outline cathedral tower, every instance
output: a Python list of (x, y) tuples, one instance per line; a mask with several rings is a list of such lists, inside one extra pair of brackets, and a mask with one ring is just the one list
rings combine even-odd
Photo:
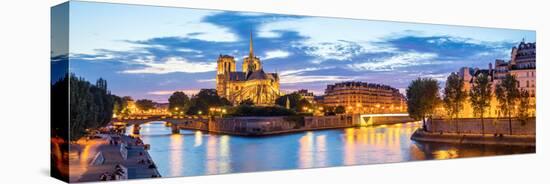
[(221, 55), (218, 57), (217, 64), (217, 68), (216, 85), (216, 89), (218, 93), (218, 95), (222, 96), (226, 96), (228, 93), (227, 88), (229, 77), (231, 73), (236, 71), (236, 65), (234, 57), (226, 55)]
[(276, 99), (280, 96), (279, 85), (279, 76), (275, 73), (267, 73), (263, 70), (260, 59), (254, 55), (254, 51), (252, 35), (251, 32), (249, 43), (249, 54), (243, 60), (243, 71), (236, 71), (235, 61), (234, 57), (226, 55), (219, 55), (217, 62), (216, 87), (218, 95), (225, 98), (230, 101), (233, 105), (237, 105), (246, 100), (252, 100), (255, 105), (263, 106), (270, 105), (274, 105)]
[(251, 73), (252, 72), (262, 70), (262, 68), (260, 60), (254, 55), (253, 40), (252, 35), (252, 31), (250, 34), (249, 49), (249, 53), (248, 57), (244, 58), (243, 61), (243, 72)]
[(236, 65), (234, 57), (226, 55), (221, 55), (218, 57), (217, 64), (217, 73), (218, 75), (223, 74), (227, 74), (231, 72), (235, 72), (236, 70)]

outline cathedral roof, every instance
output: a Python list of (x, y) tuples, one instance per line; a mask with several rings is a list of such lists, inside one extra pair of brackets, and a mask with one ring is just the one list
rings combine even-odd
[(244, 72), (230, 72), (229, 75), (229, 80), (234, 81), (245, 81), (246, 79), (246, 73)]
[(247, 79), (250, 80), (256, 79), (259, 80), (263, 80), (268, 79), (268, 77), (266, 73), (262, 70), (259, 70), (252, 72), (248, 74)]
[(275, 73), (266, 73), (262, 70), (257, 70), (259, 71), (249, 72), (251, 73), (241, 72), (230, 72), (229, 75), (229, 80), (232, 81), (238, 81), (257, 80), (265, 80), (269, 79), (278, 80), (278, 75)]

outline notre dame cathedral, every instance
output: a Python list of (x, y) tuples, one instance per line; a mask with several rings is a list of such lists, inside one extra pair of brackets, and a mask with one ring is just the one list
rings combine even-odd
[(250, 36), (249, 55), (243, 59), (242, 71), (236, 71), (236, 64), (233, 56), (225, 55), (220, 55), (217, 61), (217, 67), (216, 88), (219, 96), (226, 98), (234, 104), (238, 104), (245, 100), (252, 100), (257, 105), (273, 105), (280, 94), (279, 85), (279, 77), (277, 73), (268, 73), (264, 72), (260, 59), (254, 55), (252, 36), (252, 33)]

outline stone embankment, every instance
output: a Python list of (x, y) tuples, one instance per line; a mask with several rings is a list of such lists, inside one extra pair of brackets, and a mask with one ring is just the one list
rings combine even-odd
[(437, 142), (463, 144), (475, 144), (498, 145), (529, 146), (536, 146), (536, 118), (533, 118), (523, 121), (516, 119), (511, 120), (504, 118), (485, 118), (482, 124), (481, 119), (471, 118), (464, 118), (455, 120), (436, 119), (427, 121), (426, 125), (423, 129), (419, 129), (412, 135), (411, 139), (416, 141)]

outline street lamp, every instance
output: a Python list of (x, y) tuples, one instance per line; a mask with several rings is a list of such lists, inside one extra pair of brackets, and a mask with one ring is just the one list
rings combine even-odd
[(222, 108), (218, 109), (220, 111), (218, 112), (222, 112), (220, 114), (220, 118), (223, 118), (223, 115), (227, 112), (226, 109), (220, 109)]

